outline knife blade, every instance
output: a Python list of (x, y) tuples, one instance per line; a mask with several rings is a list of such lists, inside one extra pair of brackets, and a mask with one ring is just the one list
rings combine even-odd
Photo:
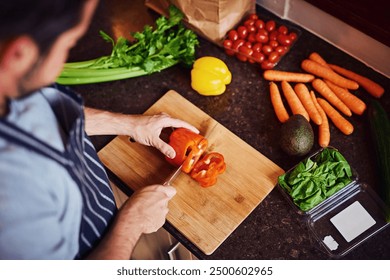
[(181, 172), (182, 165), (181, 165), (176, 169), (175, 169), (163, 184), (165, 186), (171, 186), (173, 181), (174, 181)]

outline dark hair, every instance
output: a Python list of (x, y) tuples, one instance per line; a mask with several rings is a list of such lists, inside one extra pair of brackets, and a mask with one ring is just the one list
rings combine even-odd
[(36, 42), (42, 54), (49, 49), (60, 34), (73, 27), (80, 21), (81, 13), (85, 0), (0, 0), (0, 43), (21, 35), (28, 35)]

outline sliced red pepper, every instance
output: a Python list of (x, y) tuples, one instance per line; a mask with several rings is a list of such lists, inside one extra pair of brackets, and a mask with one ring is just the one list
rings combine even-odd
[(216, 152), (212, 152), (203, 156), (195, 165), (190, 174), (193, 179), (199, 182), (202, 187), (209, 187), (213, 185), (217, 182), (217, 178), (219, 174), (221, 174), (225, 171), (226, 167), (226, 163), (225, 163), (223, 155)]
[(169, 140), (169, 144), (175, 149), (176, 155), (174, 159), (166, 158), (167, 161), (174, 165), (179, 166), (183, 164), (182, 169), (183, 172), (188, 173), (192, 170), (194, 166), (207, 148), (208, 144), (207, 140), (204, 136), (195, 133), (187, 129), (183, 128), (178, 128), (173, 131), (170, 136)]

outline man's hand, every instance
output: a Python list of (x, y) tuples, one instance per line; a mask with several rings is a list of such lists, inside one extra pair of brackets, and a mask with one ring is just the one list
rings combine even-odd
[(152, 185), (143, 188), (137, 191), (130, 196), (127, 201), (123, 204), (105, 236), (89, 255), (88, 259), (129, 259), (141, 235), (157, 231), (164, 224), (168, 210), (168, 202), (176, 193), (176, 189), (170, 186), (156, 185)]
[(143, 233), (151, 233), (157, 231), (164, 224), (168, 210), (168, 202), (176, 193), (176, 189), (170, 186), (156, 185), (152, 185), (143, 188), (137, 191), (132, 195), (129, 198), (125, 203), (120, 210), (120, 215), (126, 215), (135, 228), (138, 228)]
[(175, 153), (174, 149), (160, 138), (160, 135), (163, 129), (170, 127), (177, 128), (181, 127), (186, 128), (196, 133), (200, 131), (185, 121), (170, 117), (167, 113), (162, 113), (151, 116), (139, 115), (130, 115), (115, 113), (88, 108), (85, 108), (86, 124), (85, 129), (89, 135), (125, 135), (129, 136), (137, 142), (145, 145), (152, 146), (160, 150), (165, 155), (170, 158), (175, 158)]
[(175, 158), (175, 153), (174, 149), (160, 138), (160, 135), (163, 129), (167, 127), (172, 127), (177, 128), (181, 127), (186, 128), (196, 133), (200, 133), (198, 129), (184, 121), (170, 117), (167, 113), (161, 113), (156, 115), (150, 116), (145, 116), (143, 115), (137, 116), (137, 120), (136, 123), (131, 131), (129, 131), (129, 134), (135, 141), (144, 145), (152, 146), (158, 149), (165, 155), (170, 158)]

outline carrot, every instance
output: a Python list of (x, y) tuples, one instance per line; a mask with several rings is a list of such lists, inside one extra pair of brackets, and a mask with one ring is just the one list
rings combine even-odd
[(384, 91), (384, 89), (382, 86), (371, 80), (350, 70), (344, 68), (333, 64), (329, 64), (330, 67), (336, 72), (343, 76), (355, 81), (374, 97), (379, 98), (383, 95)]
[(270, 82), (269, 87), (270, 85), (270, 94), (271, 102), (273, 106), (275, 113), (279, 121), (283, 123), (289, 119), (289, 116), (287, 110), (286, 110), (281, 97), (278, 87), (274, 82)]
[(283, 81), (281, 82), (282, 88), (282, 90), (287, 101), (290, 107), (293, 114), (300, 114), (305, 117), (309, 122), (310, 120), (309, 115), (298, 97), (291, 86), (287, 81)]
[(305, 108), (308, 113), (310, 118), (315, 124), (320, 125), (322, 121), (321, 117), (314, 104), (310, 96), (309, 90), (308, 89), (306, 85), (302, 83), (297, 83), (294, 88), (295, 92)]
[(284, 80), (290, 82), (301, 82), (303, 83), (310, 82), (315, 78), (314, 75), (306, 73), (291, 72), (276, 70), (265, 70), (263, 73), (264, 80), (265, 79), (269, 81), (282, 81)]
[(315, 79), (312, 83), (313, 88), (332, 104), (335, 107), (347, 116), (351, 116), (352, 114), (351, 110), (340, 100), (337, 96), (328, 86), (322, 79)]
[(319, 53), (314, 52), (309, 55), (309, 59), (318, 63), (319, 64), (328, 68), (331, 69), (327, 62), (318, 54)]
[(342, 88), (327, 80), (325, 80), (325, 82), (328, 86), (347, 107), (354, 113), (360, 115), (362, 115), (364, 111), (365, 111), (367, 106), (366, 105), (363, 101), (353, 94), (346, 89)]
[(318, 102), (313, 91), (310, 91), (311, 98), (322, 119), (322, 123), (319, 125), (318, 134), (319, 132), (319, 137), (318, 142), (321, 147), (326, 147), (329, 145), (330, 141), (330, 131), (328, 119), (324, 111)]
[(329, 118), (331, 119), (333, 123), (340, 131), (346, 135), (348, 135), (352, 133), (354, 129), (353, 125), (347, 120), (335, 109), (324, 99), (320, 98), (316, 98), (321, 107)]
[(354, 90), (358, 89), (359, 85), (357, 82), (347, 79), (340, 75), (336, 73), (332, 70), (316, 62), (309, 59), (306, 59), (302, 61), (301, 65), (302, 69), (306, 71), (307, 72), (322, 78), (329, 80), (338, 85), (341, 87), (343, 87)]

